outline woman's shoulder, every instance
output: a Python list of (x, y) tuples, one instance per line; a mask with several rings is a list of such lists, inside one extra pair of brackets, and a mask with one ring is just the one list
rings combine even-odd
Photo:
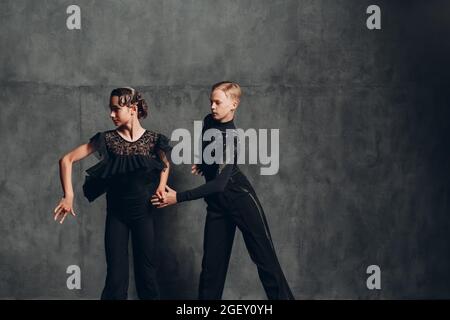
[(115, 130), (113, 128), (112, 130), (98, 131), (92, 134), (90, 139), (101, 137), (103, 137), (107, 134), (109, 134)]
[(161, 133), (148, 129), (144, 129), (146, 130), (145, 134), (149, 137), (156, 139), (158, 139), (158, 138), (160, 134)]
[(168, 139), (166, 135), (164, 133), (157, 131), (146, 129), (146, 133), (149, 137), (153, 138), (152, 140), (156, 142), (164, 140), (164, 141)]
[(170, 139), (163, 133), (147, 129), (147, 133), (150, 137), (151, 142), (153, 142), (155, 147), (158, 149), (163, 149), (161, 150), (168, 151), (172, 149), (172, 148), (170, 144)]
[(106, 130), (99, 133), (105, 136), (114, 134), (118, 131), (115, 129), (109, 129), (111, 130)]

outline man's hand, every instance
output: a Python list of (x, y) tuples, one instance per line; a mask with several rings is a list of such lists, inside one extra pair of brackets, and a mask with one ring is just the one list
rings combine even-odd
[(200, 166), (196, 164), (192, 165), (191, 169), (191, 173), (195, 175), (203, 175), (203, 173), (200, 169)]
[(176, 191), (171, 188), (168, 186), (166, 186), (166, 192), (162, 199), (159, 198), (156, 194), (152, 196), (151, 201), (152, 205), (154, 205), (157, 209), (172, 205), (177, 203), (176, 196)]

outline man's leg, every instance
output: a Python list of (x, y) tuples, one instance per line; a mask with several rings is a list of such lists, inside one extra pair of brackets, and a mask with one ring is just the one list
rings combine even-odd
[(235, 233), (235, 225), (226, 214), (212, 211), (208, 211), (207, 214), (204, 235), (202, 269), (200, 277), (199, 292), (199, 299), (204, 300), (218, 300), (222, 298), (223, 290)]
[(267, 222), (262, 207), (253, 190), (246, 190), (247, 194), (236, 200), (232, 214), (233, 219), (243, 235), (244, 240), (252, 261), (256, 264), (259, 276), (269, 300), (290, 300), (294, 298), (282, 270), (275, 252)]

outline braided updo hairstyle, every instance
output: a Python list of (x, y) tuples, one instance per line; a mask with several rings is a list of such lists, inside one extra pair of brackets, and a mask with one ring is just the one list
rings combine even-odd
[(131, 107), (132, 103), (137, 105), (138, 119), (146, 118), (148, 114), (148, 106), (145, 100), (140, 93), (136, 90), (130, 87), (122, 87), (114, 89), (111, 93), (111, 97), (115, 96), (119, 97), (119, 105), (124, 106)]

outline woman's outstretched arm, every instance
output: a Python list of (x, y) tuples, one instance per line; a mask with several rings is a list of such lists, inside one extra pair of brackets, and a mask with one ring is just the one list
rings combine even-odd
[(58, 222), (62, 223), (69, 212), (75, 216), (75, 213), (73, 209), (73, 205), (74, 193), (72, 183), (72, 171), (73, 163), (82, 159), (88, 156), (95, 151), (95, 147), (90, 143), (86, 143), (88, 144), (83, 144), (74, 149), (59, 159), (60, 179), (63, 191), (63, 197), (57, 206), (54, 211), (54, 220), (62, 219)]

